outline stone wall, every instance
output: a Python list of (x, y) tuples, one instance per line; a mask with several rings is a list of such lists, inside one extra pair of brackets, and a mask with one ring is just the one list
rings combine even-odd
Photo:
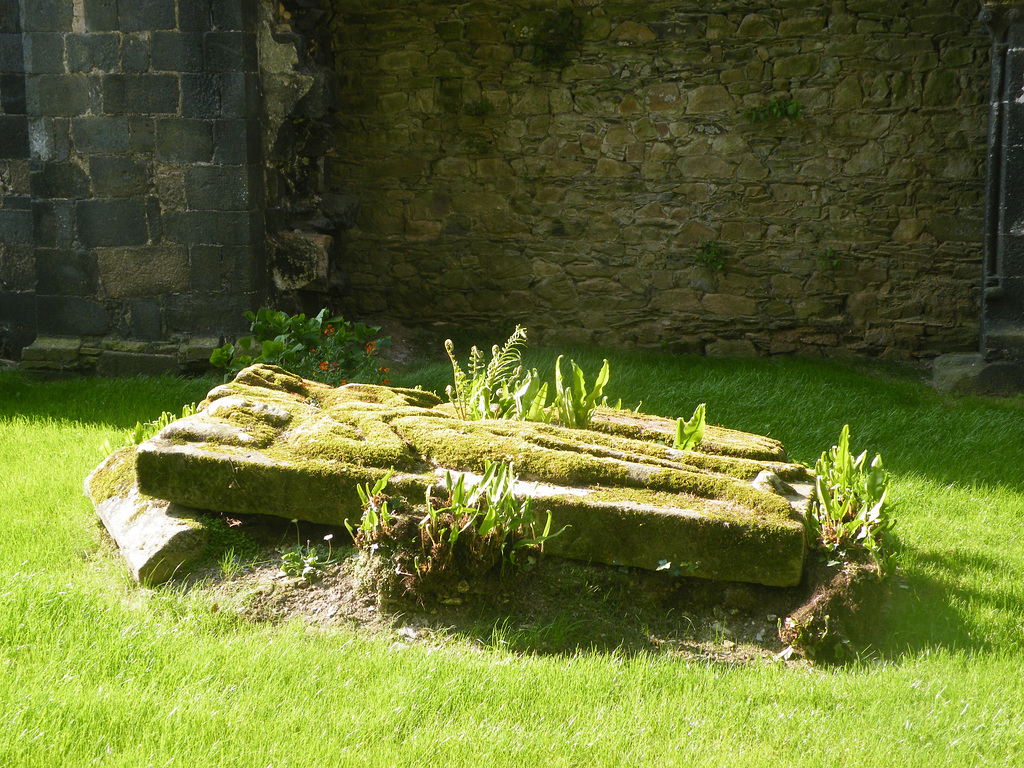
[[(329, 21), (339, 82), (335, 151), (329, 159), (328, 193), (359, 203), (352, 227), (342, 233), (334, 267), (344, 277), (346, 313), (384, 315), (411, 323), (452, 323), (465, 326), (523, 322), (550, 341), (650, 345), (713, 353), (781, 353), (839, 349), (896, 359), (978, 348), (989, 43), (974, 0), (696, 1), (578, 0), (573, 3), (334, 0)], [(801, 118), (749, 122), (746, 115), (775, 99), (800, 101)]]
[(41, 337), (24, 359), (35, 367), (122, 372), (172, 369), (189, 358), (188, 337), (240, 329), (243, 311), (260, 303), (265, 275), (259, 123), (250, 117), (258, 111), (255, 5), (249, 0), (36, 0), (4, 4), (0, 16), (0, 135), (0, 321), (11, 328), (12, 348)]

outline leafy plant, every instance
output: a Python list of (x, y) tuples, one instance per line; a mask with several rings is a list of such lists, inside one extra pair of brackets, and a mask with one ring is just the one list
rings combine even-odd
[[(375, 540), (390, 534), (392, 527), (392, 516), (389, 507), (390, 497), (382, 494), (394, 472), (393, 467), (371, 487), (369, 483), (362, 485), (357, 484), (357, 490), (362, 504), (363, 512), (358, 529), (354, 529), (349, 521), (345, 521), (346, 526), (358, 546), (364, 541)], [(374, 549), (378, 546), (374, 544), (370, 546)]]
[(746, 109), (744, 115), (748, 122), (752, 124), (773, 119), (784, 119), (795, 120), (800, 118), (803, 108), (803, 104), (788, 97), (776, 97), (764, 105)]
[(465, 145), (468, 151), (477, 154), (482, 154), (487, 152), (491, 145), (491, 140), (481, 135), (476, 134), (467, 136), (464, 140)]
[(809, 511), (808, 521), (811, 533), (824, 548), (840, 556), (854, 548), (865, 549), (880, 568), (884, 566), (883, 536), (891, 526), (886, 507), (889, 479), (879, 454), (866, 467), (866, 451), (854, 458), (849, 447), (849, 425), (844, 425), (838, 444), (822, 454), (815, 466), (815, 491)]
[[(459, 417), (465, 420), (479, 420), (493, 418), (506, 418), (516, 402), (514, 393), (521, 389), (519, 378), (522, 371), (520, 350), (526, 339), (527, 330), (518, 324), (513, 333), (503, 346), (493, 345), (491, 352), (491, 360), (485, 364), (484, 355), (476, 346), (472, 347), (468, 364), (468, 373), (463, 371), (454, 354), (454, 343), (449, 339), (445, 341), (445, 348), (452, 365), (454, 383), (446, 388), (446, 392)], [(527, 377), (531, 383), (537, 379), (535, 371)]]
[(582, 39), (581, 25), (570, 6), (556, 10), (544, 11), (537, 15), (530, 41), (533, 47), (532, 61), (537, 65), (549, 67), (563, 67), (568, 64), (571, 51), (579, 45)]
[(473, 117), (486, 117), (492, 115), (496, 109), (490, 101), (481, 100), (481, 101), (468, 102), (463, 106), (463, 110), (466, 115)]
[[(214, 350), (209, 361), (213, 366), (227, 369), (226, 381), (243, 368), (256, 362), (277, 365), (301, 376), (336, 386), (372, 368), (379, 349), (390, 344), (389, 337), (376, 338), (380, 328), (346, 321), (340, 317), (329, 317), (327, 309), (322, 309), (316, 316), (307, 318), (304, 314), (292, 315), (262, 307), (256, 313), (246, 312), (252, 335)], [(381, 366), (374, 371), (379, 376), (389, 371)]]
[(609, 379), (610, 373), (608, 360), (606, 358), (592, 388), (588, 393), (583, 372), (575, 362), (571, 359), (572, 381), (567, 387), (563, 381), (561, 366), (562, 356), (558, 356), (555, 366), (555, 385), (556, 395), (553, 407), (557, 412), (561, 425), (572, 428), (585, 428), (589, 425), (602, 396), (603, 390)]
[(676, 434), (673, 447), (678, 450), (691, 450), (701, 442), (704, 433), (706, 405), (702, 402), (696, 409), (690, 420), (684, 422), (682, 418), (677, 419)]
[(562, 426), (579, 429), (588, 426), (599, 403), (604, 404), (603, 390), (609, 379), (609, 365), (606, 359), (591, 391), (587, 391), (584, 374), (575, 361), (571, 361), (572, 377), (568, 385), (563, 378), (561, 367), (562, 356), (558, 357), (555, 367), (555, 399), (547, 405), (548, 384), (541, 381), (536, 369), (523, 373), (520, 351), (526, 340), (527, 330), (518, 324), (514, 332), (503, 346), (493, 345), (491, 352), (491, 361), (485, 364), (483, 354), (475, 345), (471, 350), (467, 371), (463, 371), (454, 354), (454, 346), (450, 338), (444, 344), (452, 365), (454, 383), (446, 388), (446, 392), (459, 417), (465, 420), (512, 419), (550, 423), (557, 417)]
[(551, 533), (551, 516), (549, 512), (542, 532), (538, 533), (539, 518), (534, 512), (531, 497), (518, 499), (515, 493), (518, 480), (511, 463), (496, 463), (486, 460), (482, 478), (468, 482), (466, 474), (445, 474), (446, 499), (434, 498), (432, 486), (426, 489), (424, 507), (426, 514), (417, 519), (398, 501), (399, 512), (389, 507), (397, 498), (385, 493), (391, 470), (371, 488), (368, 484), (357, 487), (363, 507), (363, 516), (357, 527), (348, 526), (357, 547), (382, 554), (387, 568), (402, 577), (405, 592), (422, 595), (463, 579), (484, 575), (501, 562), (502, 567), (521, 567), (531, 560), (520, 557), (523, 552), (539, 548), (546, 540), (562, 532)]
[(716, 271), (721, 271), (724, 267), (724, 259), (725, 253), (723, 248), (714, 240), (707, 238), (702, 238), (696, 250), (696, 258), (699, 263), (707, 267)]
[(837, 269), (842, 261), (833, 248), (827, 247), (817, 253), (817, 260), (819, 268), (822, 270)]
[(310, 581), (318, 580), (323, 574), (324, 568), (333, 563), (330, 551), (325, 558), (319, 545), (311, 545), (308, 540), (304, 546), (299, 538), (298, 520), (293, 518), (292, 523), (296, 525), (297, 537), (297, 543), (286, 549), (282, 553), (282, 561), (281, 570), (285, 575), (304, 578)]

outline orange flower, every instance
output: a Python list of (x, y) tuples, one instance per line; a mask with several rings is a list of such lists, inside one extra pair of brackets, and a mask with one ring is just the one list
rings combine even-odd
[(330, 365), (328, 361), (322, 361), (319, 366), (320, 370), (325, 371), (330, 367)]
[(333, 325), (329, 324), (325, 332), (326, 335), (332, 335), (335, 333), (335, 329)]
[(383, 380), (383, 384), (385, 385), (389, 385), (389, 380), (390, 379), (386, 378)]
[(366, 354), (372, 354), (375, 349), (375, 341), (371, 341), (366, 344)]
[(347, 379), (343, 379), (341, 383), (341, 385), (347, 385)]

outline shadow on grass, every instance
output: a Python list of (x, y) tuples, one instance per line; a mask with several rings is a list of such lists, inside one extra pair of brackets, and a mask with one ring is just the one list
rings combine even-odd
[(898, 574), (890, 580), (889, 594), (882, 619), (870, 640), (872, 646), (882, 658), (891, 659), (937, 649), (952, 651), (987, 652), (995, 648), (994, 639), (986, 635), (966, 609), (985, 606), (1004, 611), (1013, 604), (1013, 596), (1000, 596), (999, 591), (961, 586), (958, 573), (983, 570), (1005, 577), (1005, 571), (995, 559), (976, 553), (957, 553), (948, 555), (932, 552), (914, 552), (915, 563), (906, 574)]
[(67, 421), (119, 429), (130, 429), (139, 421), (157, 419), (164, 410), (179, 414), (183, 405), (202, 400), (210, 389), (219, 382), (209, 378), (149, 377), (106, 379), (81, 379), (35, 380), (17, 372), (0, 372), (0, 420), (18, 417), (31, 421)]

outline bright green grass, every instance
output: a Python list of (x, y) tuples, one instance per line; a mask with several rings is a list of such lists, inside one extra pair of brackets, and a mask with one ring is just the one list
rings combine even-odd
[[(854, 448), (881, 452), (892, 474), (901, 549), (890, 617), (866, 659), (848, 668), (807, 670), (768, 664), (742, 667), (584, 652), (570, 657), (526, 656), (453, 644), (432, 648), (337, 631), (325, 635), (294, 626), (252, 626), (225, 611), (213, 613), (209, 595), (166, 588), (146, 592), (130, 583), (82, 494), (82, 479), (99, 460), (104, 440), (120, 441), (122, 430), (203, 397), (211, 382), (140, 380), (33, 383), (11, 373), (0, 376), (0, 766), (109, 766), (562, 765), (1011, 765), (1024, 757), (1024, 402), (940, 397), (901, 370), (802, 360), (740, 361), (614, 353), (609, 396), (666, 416), (689, 415), (698, 402), (708, 402), (708, 421), (778, 437), (796, 460), (811, 463), (850, 422)], [(450, 368), (438, 363), (391, 380), (443, 390)], [(572, 354), (592, 378), (602, 356), (575, 350)], [(549, 367), (555, 355), (542, 350), (530, 354), (528, 364)]]

